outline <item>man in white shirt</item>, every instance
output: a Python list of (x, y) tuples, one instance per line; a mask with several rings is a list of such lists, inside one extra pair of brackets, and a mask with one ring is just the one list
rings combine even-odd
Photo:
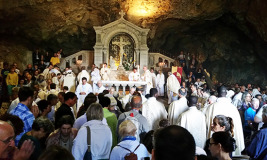
[(128, 79), (129, 77), (129, 81), (140, 81), (140, 75), (138, 71), (137, 73), (137, 68), (133, 68), (133, 71), (129, 74)]
[(198, 101), (198, 97), (194, 96), (191, 96), (189, 99), (189, 106), (188, 110), (181, 114), (178, 119), (178, 125), (185, 128), (191, 133), (195, 140), (196, 146), (201, 147), (199, 148), (204, 148), (204, 147), (206, 140), (206, 127), (205, 116), (202, 112), (198, 110), (196, 106)]
[(78, 99), (77, 102), (77, 111), (79, 111), (79, 109), (84, 102), (85, 97), (91, 92), (92, 92), (92, 88), (90, 84), (87, 83), (87, 78), (85, 77), (82, 78), (82, 83), (78, 85), (75, 93), (76, 94)]
[(100, 71), (101, 76), (104, 81), (108, 81), (109, 79), (110, 70), (107, 66), (107, 63), (104, 63), (102, 68), (101, 69), (101, 73)]
[(157, 82), (158, 95), (160, 96), (164, 96), (164, 91), (165, 77), (161, 70), (160, 69), (158, 75), (157, 73), (157, 78), (156, 82)]
[(150, 96), (151, 96), (143, 105), (142, 110), (142, 114), (147, 120), (149, 124), (152, 128), (152, 130), (155, 130), (159, 128), (159, 124), (160, 120), (165, 119), (167, 119), (167, 112), (165, 108), (164, 104), (158, 101), (157, 100), (158, 92), (156, 88), (151, 88), (150, 91)]
[(171, 125), (177, 125), (178, 123), (178, 118), (180, 115), (182, 113), (188, 109), (187, 101), (186, 97), (187, 93), (185, 89), (184, 88), (180, 88), (182, 89), (179, 89), (179, 98), (180, 96), (179, 100), (175, 101), (171, 103), (168, 110), (168, 115), (169, 113), (168, 119)]
[(143, 69), (144, 72), (141, 78), (143, 82), (144, 81), (147, 82), (146, 89), (145, 90), (145, 94), (148, 94), (150, 90), (153, 86), (151, 85), (153, 85), (152, 82), (152, 77), (150, 72), (147, 68), (147, 66), (144, 66)]

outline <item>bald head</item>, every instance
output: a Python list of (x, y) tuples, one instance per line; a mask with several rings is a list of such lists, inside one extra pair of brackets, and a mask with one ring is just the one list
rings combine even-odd
[(0, 119), (0, 158), (5, 158), (5, 157), (8, 153), (11, 150), (8, 148), (12, 147), (15, 147), (14, 137), (15, 135), (13, 127), (8, 123), (4, 121), (1, 121)]
[(2, 133), (8, 131), (13, 131), (14, 133), (14, 130), (12, 126), (8, 123), (4, 121), (1, 121), (0, 119), (0, 140), (2, 140), (1, 137), (3, 136)]
[(132, 109), (137, 109), (137, 110), (141, 109), (142, 105), (142, 98), (139, 96), (133, 96), (131, 101), (131, 105)]

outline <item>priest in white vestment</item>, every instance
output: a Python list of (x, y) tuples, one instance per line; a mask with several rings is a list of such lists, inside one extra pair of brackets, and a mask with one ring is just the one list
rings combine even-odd
[(94, 94), (98, 95), (98, 94), (103, 92), (103, 91), (107, 89), (103, 86), (103, 85), (101, 80), (100, 79), (97, 83), (96, 88), (95, 87), (93, 91), (94, 93)]
[(158, 95), (160, 96), (164, 96), (164, 91), (165, 77), (161, 70), (160, 69), (158, 75), (157, 73), (157, 78), (156, 82), (157, 82)]
[(110, 69), (107, 67), (107, 63), (104, 63), (102, 68), (101, 69), (100, 74), (102, 78), (102, 80), (107, 81), (109, 80)]
[(180, 115), (181, 114), (188, 109), (188, 106), (186, 97), (187, 93), (185, 89), (184, 88), (180, 88), (182, 89), (179, 89), (179, 100), (177, 100), (171, 103), (168, 110), (168, 119), (171, 125), (177, 125), (178, 123), (178, 119)]
[(140, 81), (140, 74), (141, 73), (137, 72), (137, 68), (133, 68), (133, 71), (129, 74), (128, 79), (129, 77), (129, 81)]
[(71, 69), (67, 70), (66, 69), (65, 75), (63, 77), (63, 86), (67, 86), (69, 90), (67, 91), (71, 92), (75, 92), (76, 90), (76, 77), (74, 73), (73, 73)]
[(82, 83), (82, 79), (83, 77), (87, 78), (87, 82), (89, 82), (90, 78), (90, 76), (88, 72), (86, 71), (85, 66), (82, 66), (81, 69), (82, 71), (78, 74), (77, 79), (78, 83), (81, 84)]
[(157, 78), (153, 68), (151, 68), (150, 71), (151, 72), (152, 80), (153, 88), (157, 88)]
[(199, 148), (204, 148), (206, 140), (206, 127), (205, 116), (202, 112), (198, 110), (196, 106), (198, 101), (198, 97), (194, 96), (191, 96), (189, 99), (189, 109), (180, 115), (178, 119), (178, 125), (185, 128), (191, 133), (195, 140), (196, 146), (201, 147)]
[(54, 69), (53, 68), (53, 65), (49, 65), (49, 67), (45, 69), (44, 69), (43, 73), (44, 77), (45, 80), (53, 78), (51, 76), (50, 70)]
[(145, 90), (145, 94), (149, 94), (150, 89), (153, 87), (152, 78), (150, 71), (147, 69), (147, 66), (144, 66), (143, 69), (144, 72), (141, 78), (143, 82), (144, 81), (147, 82), (146, 89)]
[(218, 97), (217, 102), (214, 103), (209, 106), (208, 107), (206, 111), (206, 117), (207, 135), (207, 139), (212, 137), (211, 125), (213, 122), (213, 118), (217, 115), (223, 115), (229, 117), (230, 117), (233, 119), (234, 127), (234, 137), (233, 137), (236, 141), (237, 148), (234, 153), (232, 154), (237, 156), (241, 155), (241, 151), (245, 148), (244, 142), (244, 138), (242, 124), (241, 120), (240, 115), (237, 108), (230, 102), (228, 98), (226, 98), (227, 91), (226, 87), (223, 86), (218, 89)]
[(101, 81), (101, 77), (99, 71), (99, 70), (96, 66), (91, 73), (91, 80), (93, 84), (92, 83), (93, 87), (92, 85), (93, 89), (94, 91), (96, 87), (97, 89), (97, 83), (100, 79)]
[(176, 96), (177, 96), (178, 92), (178, 91), (180, 88), (180, 84), (177, 78), (170, 72), (168, 73), (169, 77), (167, 79), (167, 83), (166, 88), (167, 86), (168, 103), (169, 105), (172, 101), (172, 98)]
[(147, 120), (149, 124), (152, 128), (152, 130), (155, 130), (159, 128), (159, 122), (163, 119), (167, 119), (167, 112), (165, 108), (164, 104), (158, 101), (157, 101), (156, 97), (158, 96), (158, 92), (156, 88), (151, 88), (150, 92), (150, 96), (151, 96), (143, 105), (142, 110), (142, 114)]
[(82, 105), (84, 102), (85, 97), (90, 93), (92, 92), (92, 88), (90, 84), (87, 83), (87, 78), (85, 77), (82, 78), (82, 83), (77, 86), (75, 94), (76, 94), (78, 99), (77, 102), (77, 111), (79, 111), (79, 109)]

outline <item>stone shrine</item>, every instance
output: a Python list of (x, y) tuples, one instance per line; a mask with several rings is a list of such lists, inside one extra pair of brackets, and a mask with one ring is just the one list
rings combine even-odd
[(110, 67), (110, 55), (114, 58), (116, 66), (123, 65), (126, 70), (132, 69), (133, 66), (138, 65), (142, 68), (143, 66), (148, 65), (148, 54), (147, 39), (147, 35), (150, 29), (145, 29), (141, 28), (130, 22), (124, 19), (125, 12), (121, 11), (120, 13), (121, 17), (120, 19), (106, 25), (102, 26), (94, 26), (96, 34), (96, 42), (94, 48), (94, 63), (98, 66), (106, 62)]

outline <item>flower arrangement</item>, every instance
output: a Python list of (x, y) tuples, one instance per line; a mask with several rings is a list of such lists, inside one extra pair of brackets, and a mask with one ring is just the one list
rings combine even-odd
[(132, 57), (128, 58), (127, 59), (127, 54), (126, 53), (122, 54), (124, 55), (122, 64), (126, 71), (127, 69), (127, 71), (130, 70), (131, 66), (133, 65), (134, 61)]

